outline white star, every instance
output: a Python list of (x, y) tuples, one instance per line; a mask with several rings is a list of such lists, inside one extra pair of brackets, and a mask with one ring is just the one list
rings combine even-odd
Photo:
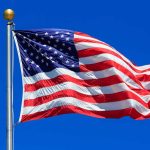
[(50, 64), (46, 63), (46, 67), (47, 66)]
[(43, 47), (46, 47), (48, 45), (43, 45)]
[(42, 58), (41, 62), (44, 63), (44, 60)]
[(52, 63), (54, 63), (56, 62), (52, 60)]
[(61, 44), (64, 46), (65, 46), (65, 43)]
[(70, 32), (65, 33), (69, 35), (70, 35)]
[(53, 39), (53, 36), (51, 34), (50, 38)]
[(53, 58), (52, 56), (49, 57), (51, 61)]
[(66, 63), (68, 64), (69, 62), (67, 59)]
[(48, 35), (48, 32), (46, 32), (45, 35)]
[(33, 53), (31, 53), (30, 56), (33, 56)]
[(24, 39), (27, 39), (25, 38), (27, 37), (23, 36)]
[(24, 48), (24, 52), (27, 52), (26, 48), (25, 50)]
[(39, 68), (39, 65), (36, 65), (37, 68)]
[(34, 61), (32, 61), (31, 64), (34, 64)]
[(59, 39), (56, 39), (57, 44), (59, 41)]
[(67, 36), (66, 41), (69, 41), (70, 38), (68, 37)]
[(26, 68), (29, 70), (30, 70), (30, 67)]
[(63, 58), (63, 55), (58, 56), (61, 58)]
[(58, 30), (56, 33), (55, 31), (55, 34), (59, 34)]
[(35, 34), (37, 38), (38, 34), (38, 33)]
[(36, 56), (36, 59), (39, 59), (39, 56)]
[(75, 67), (74, 63), (73, 65), (70, 66)]
[(49, 50), (53, 49), (51, 48), (53, 47), (49, 47)]
[(57, 54), (59, 52), (55, 51), (54, 50), (54, 54)]
[(27, 35), (27, 37), (30, 37), (30, 35)]
[(43, 36), (41, 39), (42, 40), (44, 40)]
[(46, 51), (44, 54), (47, 56), (47, 55)]
[(28, 58), (24, 59), (27, 61), (30, 59)]
[(71, 47), (68, 47), (68, 50), (71, 50)]
[(62, 38), (65, 36), (62, 34), (61, 37)]

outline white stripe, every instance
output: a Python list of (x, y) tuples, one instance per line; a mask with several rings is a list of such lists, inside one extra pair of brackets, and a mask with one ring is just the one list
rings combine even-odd
[(133, 65), (131, 61), (124, 56), (114, 48), (113, 47), (102, 44), (97, 43), (83, 42), (79, 42), (75, 44), (76, 48), (78, 51), (83, 50), (88, 48), (92, 48), (97, 47), (107, 49), (112, 51), (116, 53), (122, 57), (122, 59), (123, 59), (128, 62), (131, 66), (137, 69), (142, 71), (146, 69), (150, 69), (150, 65), (138, 66)]
[[(95, 62), (96, 63), (101, 62), (109, 60), (116, 62), (116, 63), (121, 65), (127, 69), (133, 74), (135, 75), (139, 75), (142, 73), (138, 73), (134, 71), (131, 67), (122, 60), (119, 58), (113, 55), (108, 53), (103, 53), (105, 54), (101, 54), (92, 56), (84, 57), (79, 59), (80, 65), (89, 64), (93, 64), (93, 66)], [(144, 72), (144, 74), (150, 73), (150, 71), (146, 71), (148, 72)]]
[(72, 105), (86, 110), (93, 111), (105, 111), (120, 110), (128, 108), (135, 108), (140, 114), (144, 115), (148, 115), (150, 112), (150, 110), (138, 102), (134, 100), (130, 99), (125, 100), (121, 101), (105, 103), (91, 103), (85, 102), (75, 98), (71, 97), (65, 97), (63, 98), (59, 98), (54, 100), (47, 103), (42, 104), (42, 105), (31, 107), (25, 107), (23, 110), (23, 115), (32, 114), (37, 113), (35, 112), (40, 112), (52, 109), (53, 108), (61, 106)]
[(104, 48), (109, 50), (114, 51), (112, 48), (106, 45), (98, 43), (82, 42), (79, 42), (75, 44), (76, 49), (79, 51), (89, 48), (97, 47), (100, 48)]
[(85, 36), (74, 34), (74, 38), (78, 38), (83, 39), (91, 40), (99, 42), (101, 40), (98, 40), (98, 39), (86, 36)]
[(141, 66), (134, 66), (138, 68), (140, 67), (141, 70), (150, 69), (150, 65), (145, 65)]
[(124, 74), (120, 71), (113, 67), (102, 71), (88, 72), (82, 72), (76, 73), (70, 70), (62, 68), (58, 68), (46, 73), (39, 73), (33, 76), (29, 77), (24, 77), (24, 83), (27, 84), (33, 84), (37, 82), (37, 81), (44, 80), (52, 79), (60, 75), (68, 75), (76, 79), (84, 80), (93, 79), (98, 79), (105, 78), (110, 76), (117, 75), (127, 84), (134, 88), (139, 88), (137, 89), (141, 88), (141, 87), (126, 75)]
[(66, 82), (59, 84), (49, 87), (47, 87), (41, 88), (35, 91), (31, 92), (25, 92), (24, 99), (35, 99), (35, 98), (44, 96), (52, 94), (63, 90), (67, 90), (70, 89), (86, 95), (98, 95), (103, 94), (101, 95), (110, 94), (118, 93), (119, 92), (128, 90), (128, 88), (124, 83), (116, 84), (108, 86), (100, 87), (95, 86), (91, 87), (86, 87), (79, 85), (76, 84), (71, 82)]
[[(148, 103), (150, 100), (150, 95), (146, 95), (142, 96), (143, 95), (140, 96), (139, 94), (135, 94), (137, 95), (143, 99), (144, 101), (144, 102)], [(133, 93), (135, 93), (134, 91)]]
[(81, 65), (84, 64), (82, 65), (86, 64), (84, 65), (88, 64), (92, 64), (105, 61), (108, 60), (110, 60), (115, 61), (115, 62), (124, 66), (127, 66), (126, 69), (128, 67), (129, 68), (127, 64), (122, 60), (119, 58), (111, 54), (107, 53), (102, 53), (104, 54), (100, 54), (86, 57), (79, 58), (79, 59)]
[(68, 75), (72, 77), (77, 79), (81, 79), (85, 80), (92, 79), (103, 78), (111, 76), (116, 74), (115, 70), (117, 69), (113, 67), (105, 70), (92, 72), (93, 71), (87, 72), (75, 72), (68, 69), (62, 68), (57, 68), (49, 72), (42, 72), (32, 76), (28, 77), (24, 77), (24, 83), (27, 84), (33, 84), (37, 82), (38, 81), (42, 80), (51, 79), (56, 77), (60, 75)]
[(150, 81), (146, 81), (148, 82), (141, 82), (145, 89), (150, 90)]

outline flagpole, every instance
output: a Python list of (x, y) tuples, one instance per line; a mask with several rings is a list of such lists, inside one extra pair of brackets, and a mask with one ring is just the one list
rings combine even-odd
[(12, 87), (13, 89), (12, 84), (12, 33), (13, 23), (12, 21), (14, 17), (14, 11), (10, 9), (8, 9), (4, 11), (4, 17), (7, 21), (8, 19), (7, 28), (7, 125), (6, 130), (7, 138), (6, 136), (7, 140), (7, 144), (6, 149), (9, 150), (13, 150), (13, 114), (12, 97), (13, 99), (12, 94)]

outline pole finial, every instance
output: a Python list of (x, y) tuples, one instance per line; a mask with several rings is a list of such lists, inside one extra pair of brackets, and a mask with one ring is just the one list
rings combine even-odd
[(9, 21), (13, 20), (15, 14), (13, 10), (11, 9), (6, 9), (4, 12), (4, 19), (9, 20)]

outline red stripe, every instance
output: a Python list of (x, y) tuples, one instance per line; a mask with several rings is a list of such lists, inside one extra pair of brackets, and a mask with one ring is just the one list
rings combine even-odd
[(22, 115), (21, 122), (25, 122), (31, 120), (35, 120), (39, 119), (46, 118), (63, 114), (74, 113), (81, 114), (93, 117), (100, 118), (120, 118), (125, 116), (129, 116), (135, 119), (140, 120), (145, 118), (149, 118), (150, 116), (150, 115), (144, 116), (139, 113), (133, 108), (129, 108), (120, 110), (108, 111), (92, 111), (86, 110), (78, 107), (67, 105), (69, 106), (64, 106), (58, 107), (45, 111), (39, 112), (32, 114), (26, 115)]
[[(141, 70), (139, 70), (131, 65), (131, 64), (122, 58), (122, 56), (121, 56), (114, 51), (109, 50), (105, 48), (96, 48), (92, 47), (94, 48), (83, 49), (85, 50), (78, 51), (78, 54), (79, 58), (91, 56), (102, 54), (107, 53), (107, 54), (111, 54), (119, 58), (125, 62), (131, 69), (138, 73), (143, 73), (147, 71), (150, 71), (150, 67), (149, 69)], [(132, 64), (134, 65), (133, 62)]]
[(86, 95), (78, 92), (74, 90), (68, 89), (66, 90), (62, 90), (58, 92), (45, 96), (40, 97), (33, 99), (28, 99), (24, 100), (24, 107), (31, 106), (37, 106), (51, 101), (58, 98), (65, 97), (73, 97), (86, 102), (93, 103), (99, 103), (112, 102), (124, 100), (129, 99), (133, 99), (137, 101), (146, 107), (149, 108), (147, 103), (146, 103), (140, 98), (137, 95), (130, 91), (124, 91), (116, 93), (110, 94), (105, 94), (101, 95), (103, 94), (95, 95)]
[[(108, 61), (99, 62), (94, 64), (90, 64), (80, 65), (80, 71), (83, 72), (96, 71), (100, 71), (108, 69), (113, 67), (117, 67), (118, 69), (119, 64), (116, 63), (110, 60), (106, 60)], [(122, 66), (121, 67), (122, 69)]]
[(46, 80), (41, 80), (33, 84), (25, 84), (25, 92), (29, 92), (37, 90), (44, 87), (48, 87), (63, 83), (64, 82), (72, 82), (79, 85), (86, 87), (99, 86), (106, 86), (115, 84), (120, 83), (122, 83), (123, 82), (121, 78), (119, 76), (115, 75), (109, 77), (97, 79), (90, 79), (84, 80), (80, 79), (76, 79), (68, 75), (61, 75), (59, 76), (58, 76), (54, 78)]
[(92, 38), (94, 38), (89, 35), (81, 32), (80, 32), (75, 32), (74, 34), (81, 36), (83, 36)]
[(89, 48), (79, 51), (78, 50), (78, 54), (79, 58), (85, 57), (92, 56), (100, 54), (107, 53), (112, 54), (116, 56), (116, 53), (107, 49), (103, 48), (96, 47), (94, 48)]
[(109, 46), (109, 45), (101, 41), (96, 41), (93, 39), (94, 40), (90, 39), (86, 39), (78, 38), (74, 38), (75, 45), (76, 44), (79, 42), (84, 42), (95, 43), (102, 44), (108, 46)]
[(150, 92), (146, 89), (142, 88), (144, 89), (132, 89), (134, 88), (128, 85), (129, 88), (133, 91), (140, 95), (144, 96), (145, 95), (150, 95)]
[(127, 69), (121, 65), (111, 60), (107, 60), (105, 61), (93, 64), (80, 65), (80, 71), (83, 72), (95, 71), (99, 71), (111, 68), (112, 67), (113, 67), (119, 70), (126, 75), (136, 83), (142, 87), (144, 88), (139, 80)]
[(145, 82), (150, 81), (150, 75), (144, 74), (140, 74), (142, 75), (137, 75), (135, 76), (139, 79), (138, 80)]

